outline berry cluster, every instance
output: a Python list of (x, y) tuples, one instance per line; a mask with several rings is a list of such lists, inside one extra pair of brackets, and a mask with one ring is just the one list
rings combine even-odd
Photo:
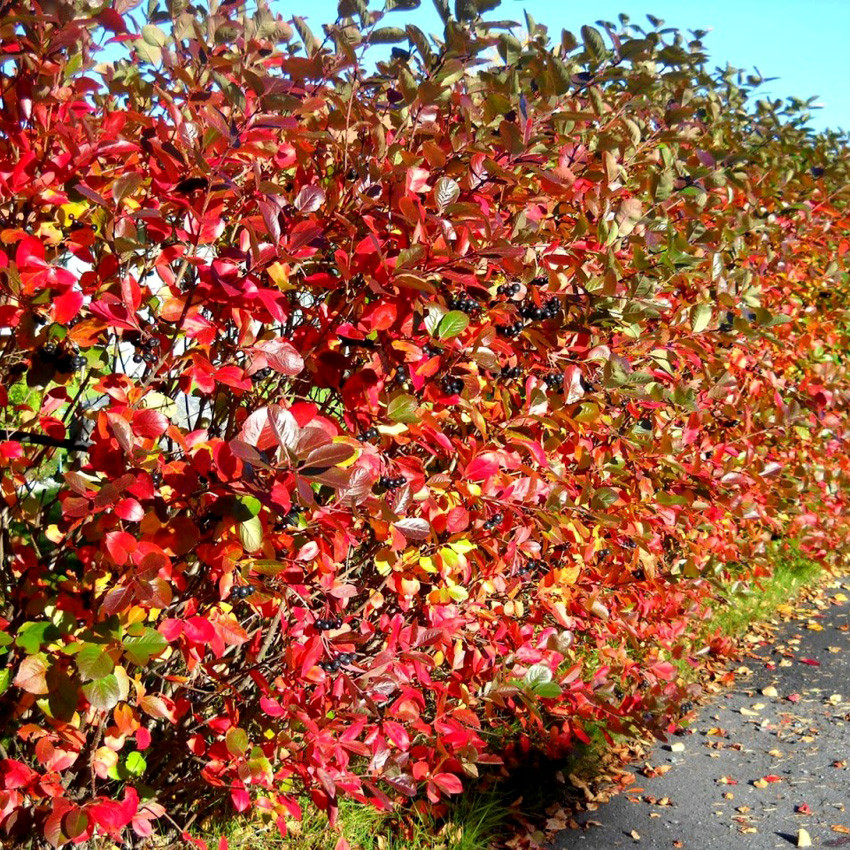
[(511, 284), (504, 284), (497, 287), (497, 295), (502, 295), (510, 297), (516, 294), (520, 291), (521, 287), (520, 283), (515, 283)]
[(253, 382), (258, 382), (267, 378), (271, 375), (273, 370), (268, 367), (257, 370), (250, 377)]
[(542, 559), (529, 559), (524, 566), (518, 570), (519, 575), (527, 575), (535, 572), (545, 570), (546, 564)]
[(250, 585), (243, 586), (235, 586), (231, 588), (231, 597), (235, 599), (244, 599), (253, 594), (255, 591), (254, 587)]
[(724, 321), (720, 323), (719, 330), (724, 333), (728, 333), (733, 329), (734, 315), (732, 312), (727, 312)]
[(533, 304), (523, 304), (519, 309), (520, 316), (526, 319), (535, 320), (555, 319), (560, 313), (560, 303), (555, 299), (550, 299), (542, 306), (537, 306)]
[(317, 631), (328, 631), (341, 628), (342, 624), (342, 620), (339, 616), (334, 618), (329, 618), (325, 619), (323, 618), (317, 619), (314, 625)]
[(480, 306), (474, 298), (464, 294), (465, 295), (453, 296), (449, 299), (448, 305), (450, 309), (460, 311), (469, 314), (473, 314), (480, 311)]
[(443, 351), (439, 348), (426, 343), (422, 348), (424, 355), (430, 359), (431, 358), (442, 355)]
[(404, 476), (393, 477), (387, 476), (382, 476), (379, 478), (378, 485), (388, 490), (393, 490), (404, 486), (406, 482)]
[(366, 441), (371, 441), (378, 440), (380, 435), (376, 427), (372, 426), (360, 433), (360, 439)]
[(137, 343), (137, 349), (132, 359), (134, 363), (140, 363), (145, 362), (150, 364), (156, 362), (158, 355), (157, 351), (160, 346), (160, 341), (155, 337), (149, 337)]
[(498, 512), (491, 517), (491, 518), (484, 522), (483, 527), (486, 530), (491, 530), (497, 527), (503, 521), (504, 517), (501, 512)]
[(292, 505), (289, 511), (285, 515), (283, 519), (286, 525), (297, 525), (299, 520), (299, 516), (304, 512), (304, 508), (299, 505)]
[(464, 388), (464, 383), (462, 379), (450, 376), (445, 376), (441, 381), (441, 386), (444, 392), (448, 395), (460, 394)]
[(355, 655), (354, 653), (342, 653), (334, 659), (319, 662), (318, 666), (327, 672), (336, 672), (343, 666), (349, 665), (354, 661)]
[(564, 377), (562, 373), (553, 372), (545, 375), (543, 379), (548, 388), (553, 391), (559, 391), (563, 389), (564, 383)]
[(521, 377), (522, 371), (519, 365), (511, 367), (509, 366), (503, 366), (500, 374), (502, 378), (509, 380)]
[(85, 367), (87, 361), (82, 355), (74, 355), (69, 352), (62, 351), (53, 343), (47, 343), (42, 348), (40, 353), (43, 360), (50, 362), (59, 373), (72, 373), (80, 370)]
[(496, 329), (498, 335), (507, 338), (513, 338), (519, 335), (524, 330), (524, 324), (522, 321), (518, 321), (510, 325), (499, 325)]

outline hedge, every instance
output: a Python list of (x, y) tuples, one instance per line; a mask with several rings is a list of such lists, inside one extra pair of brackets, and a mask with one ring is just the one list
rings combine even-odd
[(0, 19), (0, 459), (2, 502), (0, 553), (0, 834), (5, 842), (69, 843), (184, 833), (207, 810), (252, 811), (286, 829), (305, 793), (333, 818), (343, 795), (384, 809), (419, 795), (436, 805), (489, 769), (535, 748), (561, 754), (601, 723), (608, 733), (671, 730), (691, 693), (676, 666), (725, 649), (723, 638), (697, 639), (721, 580), (757, 581), (767, 573), (766, 544), (778, 535), (799, 538), (807, 556), (828, 564), (848, 551), (848, 137), (807, 128), (809, 101), (758, 100), (759, 76), (709, 67), (702, 36), (621, 20), (551, 38), (542, 24), (484, 20), (495, 0), (436, 1), (446, 27), (439, 39), (402, 22), (417, 0), (393, 0), (382, 13), (342, 0), (339, 19), (319, 33), (241, 0), (206, 7), (150, 1), (144, 18), (127, 3), (21, 1)]

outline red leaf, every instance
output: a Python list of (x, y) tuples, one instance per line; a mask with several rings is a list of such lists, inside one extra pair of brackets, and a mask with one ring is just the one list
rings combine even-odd
[(132, 522), (139, 522), (144, 518), (145, 514), (144, 510), (141, 505), (136, 499), (130, 498), (126, 498), (117, 503), (114, 509), (115, 514), (125, 521)]
[(138, 436), (149, 439), (155, 439), (162, 435), (166, 430), (169, 423), (167, 417), (159, 411), (145, 409), (138, 411), (134, 414), (132, 426), (134, 433)]
[(299, 374), (304, 369), (304, 360), (292, 344), (282, 338), (261, 343), (257, 347), (265, 356), (269, 367), (282, 374), (290, 376)]
[(431, 781), (446, 794), (457, 794), (462, 792), (463, 788), (461, 780), (455, 775), (447, 773), (439, 773), (432, 775)]
[(137, 549), (138, 543), (135, 537), (128, 532), (116, 531), (105, 534), (105, 544), (107, 551), (115, 564), (119, 566), (126, 564), (130, 557)]
[(38, 774), (22, 762), (11, 759), (3, 759), (0, 763), (0, 777), (2, 777), (2, 788), (6, 790), (12, 790), (18, 788), (26, 787), (38, 778)]

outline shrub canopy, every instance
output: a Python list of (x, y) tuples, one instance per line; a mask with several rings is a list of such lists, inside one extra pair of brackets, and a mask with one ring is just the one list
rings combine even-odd
[(128, 2), (22, 2), (0, 19), (0, 317), (2, 432), (0, 831), (11, 842), (41, 833), (52, 845), (184, 827), (223, 801), (287, 824), (305, 791), (333, 816), (340, 794), (382, 807), (421, 793), (435, 803), (484, 769), (536, 746), (562, 752), (600, 721), (609, 731), (668, 730), (686, 693), (675, 666), (707, 648), (700, 630), (716, 582), (736, 566), (742, 582), (764, 575), (770, 536), (797, 535), (815, 558), (842, 551), (847, 539), (848, 160), (845, 136), (806, 129), (806, 102), (753, 101), (759, 78), (708, 67), (701, 36), (620, 22), (551, 37), (541, 24), (482, 20), (492, 0), (460, 0), (438, 39), (402, 22), (417, 0), (392, 0), (385, 15), (348, 0), (323, 35), (240, 0), (206, 8), (150, 1), (143, 27)]

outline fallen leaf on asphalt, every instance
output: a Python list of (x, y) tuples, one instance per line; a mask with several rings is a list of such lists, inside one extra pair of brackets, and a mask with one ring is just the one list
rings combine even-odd
[(785, 698), (792, 703), (798, 703), (801, 698), (800, 694), (796, 693), (792, 693)]
[(812, 666), (820, 667), (820, 662), (814, 659), (808, 658), (799, 658), (798, 660), (802, 663)]
[(812, 843), (811, 838), (808, 832), (804, 829), (799, 829), (797, 837), (797, 847), (800, 848), (807, 847), (811, 847)]
[(769, 783), (763, 779), (759, 779), (752, 782), (753, 786), (759, 789), (767, 788)]
[(832, 825), (831, 828), (833, 832), (844, 834), (850, 834), (850, 828), (842, 825)]
[(641, 837), (639, 833), (635, 830), (631, 830), (630, 835), (635, 842), (640, 841)]
[(836, 768), (844, 769), (847, 765), (847, 761), (845, 760), (837, 760), (833, 762), (832, 766)]
[(808, 815), (812, 815), (812, 810), (806, 802), (795, 807), (795, 812), (799, 814)]
[(669, 750), (676, 753), (685, 751), (685, 747), (684, 743), (680, 742), (676, 742), (669, 745)]
[(721, 776), (717, 781), (718, 784), (725, 785), (737, 785), (738, 781), (728, 776)]
[(770, 697), (777, 697), (778, 693), (776, 688), (772, 686), (764, 687), (761, 692), (763, 696)]

